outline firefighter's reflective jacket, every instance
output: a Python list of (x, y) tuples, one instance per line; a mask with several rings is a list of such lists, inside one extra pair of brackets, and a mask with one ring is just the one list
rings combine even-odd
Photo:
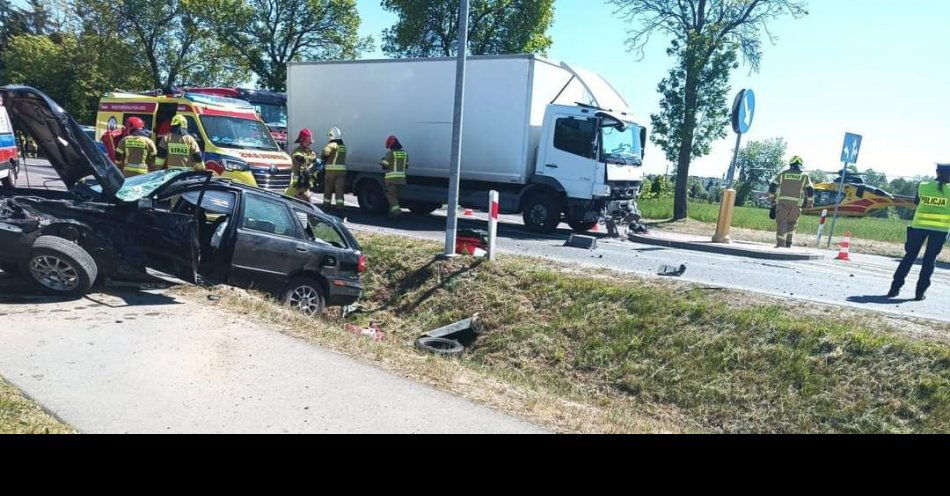
[(332, 140), (323, 148), (321, 157), (324, 162), (326, 172), (337, 172), (346, 171), (346, 156), (347, 150), (342, 140)]
[(814, 189), (810, 178), (805, 172), (795, 169), (790, 169), (779, 173), (770, 185), (769, 192), (769, 197), (772, 203), (791, 203), (797, 206), (801, 206), (803, 193), (811, 201), (814, 196)]
[(198, 144), (194, 137), (188, 134), (173, 133), (161, 138), (157, 147), (157, 157), (155, 163), (158, 168), (190, 168), (197, 171), (205, 170), (205, 167)]
[(153, 162), (157, 152), (155, 144), (147, 135), (147, 133), (138, 133), (124, 137), (116, 147), (116, 158), (122, 164), (124, 169), (132, 169), (136, 171), (147, 171), (149, 168), (149, 164)]
[(402, 184), (406, 184), (406, 171), (408, 167), (408, 154), (403, 150), (390, 150), (380, 162), (380, 165), (386, 170), (385, 181), (389, 183)]

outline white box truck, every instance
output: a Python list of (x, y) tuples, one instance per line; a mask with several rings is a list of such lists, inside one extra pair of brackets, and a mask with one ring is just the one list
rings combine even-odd
[[(640, 219), (636, 201), (643, 176), (641, 164), (647, 130), (635, 123), (625, 100), (605, 80), (592, 73), (530, 55), (470, 57), (467, 65), (459, 203), (465, 207), (486, 210), (489, 190), (499, 190), (501, 213), (522, 213), (526, 227), (533, 232), (552, 233), (563, 219), (576, 231), (586, 231), (601, 219), (631, 221)], [(288, 69), (288, 127), (292, 137), (305, 127), (322, 137), (333, 125), (342, 129), (347, 151), (348, 186), (357, 196), (361, 209), (382, 214), (388, 211), (380, 159), (385, 153), (384, 142), (389, 135), (396, 135), (409, 154), (408, 183), (399, 202), (414, 213), (430, 213), (447, 203), (454, 101), (455, 58), (431, 58), (290, 63)]]

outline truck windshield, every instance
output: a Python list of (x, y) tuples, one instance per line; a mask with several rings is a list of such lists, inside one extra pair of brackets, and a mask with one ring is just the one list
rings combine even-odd
[(255, 103), (254, 105), (262, 119), (268, 126), (277, 127), (287, 127), (287, 111), (285, 105), (279, 105)]
[(215, 146), (227, 148), (235, 148), (274, 151), (279, 151), (278, 147), (271, 136), (269, 129), (261, 122), (255, 119), (231, 117), (202, 115), (200, 118), (206, 134), (208, 138)]
[(637, 125), (628, 124), (622, 132), (616, 127), (601, 127), (602, 135), (602, 157), (605, 162), (610, 164), (629, 165), (641, 165), (642, 161), (641, 157), (642, 153), (640, 139), (640, 129)]

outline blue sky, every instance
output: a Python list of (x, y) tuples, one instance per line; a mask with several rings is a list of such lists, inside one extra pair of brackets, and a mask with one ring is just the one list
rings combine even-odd
[[(809, 0), (810, 15), (800, 20), (785, 19), (774, 22), (772, 32), (780, 38), (773, 47), (767, 44), (760, 72), (749, 75), (746, 66), (732, 74), (733, 93), (744, 87), (755, 89), (758, 104), (754, 125), (744, 139), (786, 138), (790, 154), (802, 155), (809, 169), (838, 170), (844, 132), (855, 132), (865, 137), (857, 168), (885, 171), (889, 177), (933, 174), (935, 161), (950, 161), (950, 36), (947, 32), (950, 2), (941, 0)], [(599, 72), (627, 98), (642, 122), (649, 125), (649, 114), (658, 110), (657, 83), (664, 77), (672, 62), (665, 54), (667, 39), (655, 38), (640, 61), (623, 47), (627, 26), (612, 14), (612, 8), (599, 0), (557, 0), (555, 22), (551, 32), (554, 43), (547, 57)], [(378, 0), (356, 0), (363, 20), (361, 34), (375, 37), (378, 50), (365, 58), (384, 57), (379, 48), (380, 32), (395, 21), (395, 17), (381, 9)], [(690, 174), (721, 177), (729, 165), (735, 136), (716, 142), (710, 155), (694, 161)], [(663, 172), (667, 166), (664, 156), (656, 149), (647, 149), (646, 164), (647, 172)]]

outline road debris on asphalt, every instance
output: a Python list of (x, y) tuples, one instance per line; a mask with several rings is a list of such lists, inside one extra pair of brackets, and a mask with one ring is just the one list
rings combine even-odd
[(569, 238), (563, 246), (591, 250), (597, 250), (597, 239), (593, 237), (571, 234)]
[(668, 265), (662, 265), (659, 270), (657, 274), (661, 276), (665, 276), (676, 277), (682, 276), (686, 270), (686, 265), (682, 263), (679, 267)]

